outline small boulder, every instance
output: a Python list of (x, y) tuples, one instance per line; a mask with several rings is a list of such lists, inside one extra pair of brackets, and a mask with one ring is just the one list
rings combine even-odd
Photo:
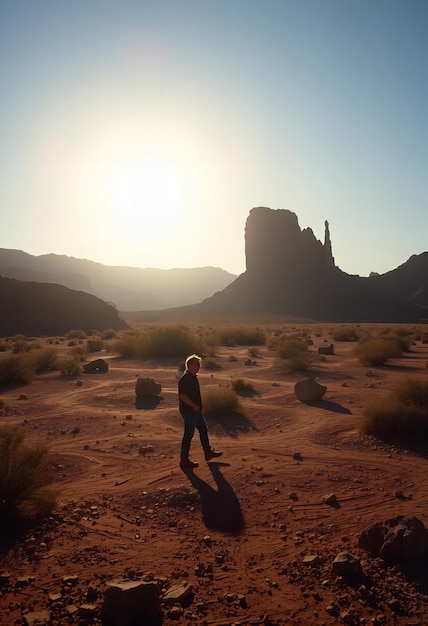
[(149, 377), (145, 377), (139, 376), (136, 382), (135, 392), (137, 397), (149, 397), (158, 396), (161, 392), (162, 387), (160, 383)]
[(319, 346), (318, 350), (318, 354), (327, 355), (334, 355), (334, 345), (332, 344), (327, 345), (329, 346)]
[(83, 369), (84, 373), (95, 374), (103, 374), (108, 372), (109, 367), (108, 362), (103, 359), (97, 359), (90, 362), (84, 365), (83, 364)]
[(144, 624), (147, 619), (159, 616), (161, 611), (160, 605), (159, 590), (157, 583), (153, 582), (122, 580), (114, 580), (106, 583), (107, 587), (104, 596), (104, 602), (101, 609), (101, 621), (104, 626), (132, 626), (135, 624)]
[(338, 553), (332, 563), (333, 571), (336, 575), (345, 577), (350, 576), (357, 576), (361, 574), (362, 570), (360, 560), (352, 554), (343, 550), (342, 552)]
[(321, 400), (327, 390), (327, 387), (320, 384), (313, 378), (309, 378), (296, 382), (294, 389), (296, 397), (302, 402), (307, 403), (315, 402)]

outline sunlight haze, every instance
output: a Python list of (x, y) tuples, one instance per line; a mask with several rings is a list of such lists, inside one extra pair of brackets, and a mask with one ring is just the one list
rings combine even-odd
[(324, 222), (328, 219), (335, 264), (349, 274), (383, 273), (398, 267), (412, 255), (427, 251), (428, 205), (428, 3), (423, 0), (221, 0), (105, 1), (3, 0), (0, 4), (0, 78), (3, 92), (0, 110), (0, 167), (1, 247), (17, 249), (36, 255), (53, 253), (89, 259), (108, 265), (163, 268), (215, 266), (236, 274), (245, 271), (244, 230), (249, 211), (257, 205), (296, 212), (301, 228), (312, 228), (317, 239), (324, 240)]

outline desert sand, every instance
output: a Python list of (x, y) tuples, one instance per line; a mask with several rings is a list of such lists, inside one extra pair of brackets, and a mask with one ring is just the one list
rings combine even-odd
[[(282, 372), (273, 367), (273, 354), (262, 346), (253, 366), (247, 366), (248, 347), (218, 348), (215, 359), (221, 367), (209, 371), (202, 368), (199, 375), (202, 390), (230, 384), (231, 379), (240, 377), (252, 383), (257, 393), (241, 395), (242, 415), (209, 421), (211, 443), (224, 452), (218, 462), (206, 463), (196, 434), (190, 456), (200, 464), (196, 470), (184, 472), (179, 467), (179, 449), (183, 425), (177, 409), (178, 360), (143, 361), (119, 358), (113, 352), (91, 354), (89, 360), (101, 357), (109, 361), (109, 373), (68, 378), (52, 371), (38, 376), (31, 384), (2, 391), (1, 423), (23, 427), (28, 441), (45, 441), (52, 451), (59, 494), (58, 507), (49, 520), (19, 540), (2, 545), (0, 571), (10, 576), (0, 587), (0, 624), (26, 624), (25, 613), (49, 610), (54, 624), (97, 624), (107, 581), (117, 578), (158, 580), (163, 592), (186, 581), (194, 592), (181, 602), (162, 604), (162, 625), (287, 625), (376, 624), (418, 626), (428, 623), (427, 590), (413, 576), (383, 564), (358, 550), (358, 537), (372, 523), (400, 515), (417, 516), (427, 527), (428, 487), (427, 458), (359, 434), (357, 426), (365, 404), (387, 393), (396, 381), (408, 376), (427, 378), (428, 346), (418, 342), (407, 354), (387, 366), (367, 369), (352, 354), (353, 343), (334, 343), (335, 352), (303, 374)], [(332, 574), (332, 560), (343, 549), (359, 556), (366, 578), (365, 589)], [(294, 393), (294, 383), (310, 375), (328, 388), (323, 400), (312, 405), (300, 403)], [(153, 377), (163, 385), (158, 401), (136, 403), (135, 384), (139, 374)], [(313, 348), (332, 341), (327, 324), (314, 340)], [(303, 561), (309, 554), (318, 557), (312, 567)], [(324, 503), (325, 496), (333, 494), (333, 504)], [(66, 350), (66, 341), (62, 338), (57, 349)]]

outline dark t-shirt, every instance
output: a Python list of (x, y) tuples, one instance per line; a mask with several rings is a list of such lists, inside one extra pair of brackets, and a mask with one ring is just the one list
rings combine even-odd
[[(178, 385), (178, 394), (186, 394), (193, 403), (196, 404), (202, 408), (202, 402), (200, 390), (199, 382), (196, 375), (193, 375), (190, 371), (186, 370), (179, 380)], [(181, 413), (191, 411), (194, 409), (189, 405), (183, 402), (180, 397), (179, 402), (179, 409)]]

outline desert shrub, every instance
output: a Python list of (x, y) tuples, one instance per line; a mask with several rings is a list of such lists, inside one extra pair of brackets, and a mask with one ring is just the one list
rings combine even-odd
[(7, 344), (4, 342), (0, 341), (0, 352), (5, 352), (8, 348)]
[(0, 360), (0, 383), (23, 384), (29, 383), (34, 378), (35, 370), (27, 354), (13, 354)]
[(13, 352), (16, 353), (21, 353), (28, 352), (33, 349), (33, 345), (31, 343), (24, 339), (18, 339), (18, 340), (14, 342)]
[(300, 340), (294, 335), (283, 335), (274, 338), (270, 345), (277, 357), (276, 365), (280, 367), (285, 366), (292, 371), (303, 371), (309, 368), (316, 358), (316, 357), (311, 351), (310, 353), (308, 344)]
[(211, 370), (221, 369), (220, 368), (220, 366), (218, 362), (214, 359), (210, 357), (207, 357), (203, 359), (203, 365), (204, 369)]
[(217, 345), (229, 346), (242, 345), (246, 346), (257, 345), (264, 345), (265, 341), (265, 334), (263, 330), (256, 328), (236, 327), (238, 328), (227, 328), (214, 331), (213, 334)]
[(57, 369), (57, 354), (54, 348), (45, 348), (33, 350), (29, 356), (30, 362), (35, 371), (46, 371), (53, 370)]
[(66, 335), (66, 340), (77, 339), (82, 339), (86, 338), (86, 334), (83, 330), (77, 329), (72, 329), (71, 331), (70, 329)]
[(252, 383), (241, 378), (237, 378), (237, 379), (232, 380), (231, 385), (232, 389), (236, 392), (241, 392), (254, 393), (255, 389)]
[(364, 415), (360, 425), (361, 430), (365, 433), (390, 442), (409, 444), (419, 447), (428, 447), (428, 380), (416, 379), (408, 379), (397, 384), (391, 391), (389, 395), (370, 404), (364, 410)]
[(236, 356), (232, 354), (230, 356), (229, 354), (228, 361), (231, 362), (236, 362), (238, 360)]
[(383, 365), (390, 359), (399, 357), (402, 353), (400, 343), (393, 338), (389, 337), (378, 337), (364, 341), (354, 348), (354, 353), (362, 364), (366, 366), (378, 366)]
[(116, 331), (113, 329), (109, 328), (102, 331), (101, 334), (102, 339), (107, 340), (115, 338), (117, 335)]
[(63, 376), (76, 376), (82, 374), (83, 368), (78, 358), (65, 358), (67, 359), (58, 360), (57, 365), (58, 369)]
[(333, 338), (335, 341), (352, 342), (359, 340), (359, 334), (354, 327), (343, 326), (333, 329)]
[(95, 337), (91, 339), (88, 339), (86, 344), (88, 352), (92, 353), (101, 351), (104, 347), (104, 342), (102, 338), (100, 337)]
[(203, 407), (204, 413), (209, 417), (227, 416), (236, 412), (240, 409), (239, 399), (235, 392), (230, 388), (217, 388), (213, 389), (208, 389), (203, 396)]
[(400, 347), (400, 350), (405, 352), (409, 350), (409, 347), (413, 341), (409, 336), (409, 335), (386, 329), (379, 332), (378, 338), (385, 339), (392, 342), (396, 344)]
[(85, 361), (87, 356), (87, 351), (86, 346), (82, 345), (78, 345), (73, 347), (70, 351), (70, 354), (73, 359), (81, 361)]
[(113, 345), (113, 350), (119, 354), (124, 357), (130, 358), (134, 358), (138, 356), (142, 351), (143, 335), (140, 333), (132, 332), (128, 332), (118, 339)]
[(178, 325), (154, 328), (143, 333), (128, 333), (120, 338), (113, 346), (113, 349), (121, 355), (127, 357), (151, 358), (174, 357), (178, 357), (204, 351), (202, 350), (202, 340), (184, 327)]
[(251, 358), (258, 358), (260, 355), (259, 350), (255, 347), (251, 347), (248, 349), (248, 353)]
[(52, 465), (47, 449), (43, 444), (29, 445), (25, 444), (23, 435), (17, 428), (7, 427), (0, 427), (0, 520), (5, 524), (16, 521), (43, 517), (52, 511), (56, 501), (56, 494), (52, 487)]

